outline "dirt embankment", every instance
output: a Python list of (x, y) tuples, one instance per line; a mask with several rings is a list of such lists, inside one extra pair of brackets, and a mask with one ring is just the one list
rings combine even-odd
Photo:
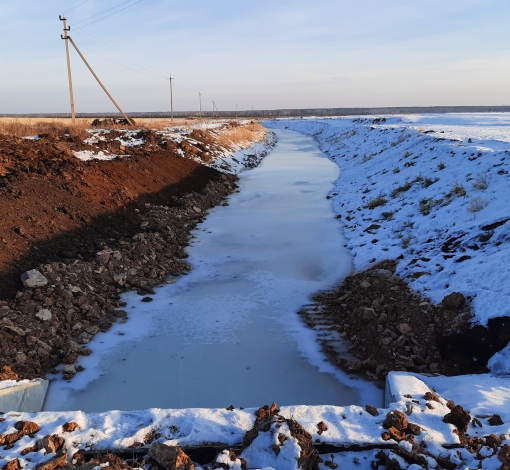
[[(313, 299), (316, 303), (306, 306), (300, 313), (308, 326), (318, 331), (324, 351), (332, 363), (349, 372), (359, 373), (370, 379), (383, 379), (390, 370), (397, 370), (454, 375), (487, 372), (486, 364), (489, 358), (507, 345), (510, 340), (510, 323), (504, 318), (491, 320), (487, 329), (479, 325), (472, 327), (469, 300), (459, 293), (453, 293), (445, 297), (440, 305), (435, 305), (428, 299), (413, 291), (404, 280), (394, 275), (396, 261), (385, 261), (363, 272), (348, 276), (339, 288), (318, 294)], [(348, 352), (338, 347), (340, 337), (350, 344)]]
[[(198, 162), (212, 158), (208, 151), (215, 138), (208, 132), (194, 132), (192, 147), (185, 141), (178, 143), (166, 141), (151, 131), (141, 131), (142, 144), (125, 150), (112, 132), (109, 139), (95, 144), (94, 151), (102, 147), (118, 154), (129, 153), (130, 157), (104, 161), (82, 161), (73, 156), (72, 151), (89, 149), (78, 136), (43, 137), (36, 142), (0, 134), (0, 197), (2, 212), (0, 224), (0, 366), (10, 366), (22, 379), (40, 376), (62, 362), (69, 363), (65, 374), (70, 378), (76, 371), (75, 363), (79, 354), (91, 354), (86, 345), (99, 330), (107, 330), (115, 320), (125, 321), (127, 313), (121, 310), (120, 293), (135, 289), (143, 296), (170, 277), (182, 274), (191, 268), (184, 260), (191, 230), (201, 221), (208, 209), (217, 205), (236, 189), (237, 176), (223, 174)], [(34, 268), (45, 278), (39, 287), (27, 288), (22, 286), (20, 274)]]

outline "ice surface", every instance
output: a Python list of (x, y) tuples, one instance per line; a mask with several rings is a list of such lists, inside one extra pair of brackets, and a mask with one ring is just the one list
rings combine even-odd
[(334, 285), (350, 272), (351, 260), (344, 247), (345, 241), (326, 196), (338, 174), (338, 168), (321, 153), (312, 139), (294, 132), (278, 130), (279, 144), (259, 167), (241, 175), (241, 192), (230, 197), (228, 206), (214, 209), (194, 233), (197, 237), (189, 250), (189, 261), (195, 268), (189, 275), (158, 290), (152, 302), (144, 304), (134, 292), (124, 296), (130, 318), (126, 325), (117, 324), (107, 333), (99, 333), (91, 344), (94, 354), (79, 361), (86, 368), (69, 383), (61, 381), (51, 384), (45, 409), (97, 411), (113, 409), (142, 409), (156, 406), (166, 408), (240, 406), (258, 406), (275, 401), (280, 405), (382, 403), (382, 392), (373, 385), (339, 372), (324, 359), (313, 331), (304, 326), (296, 313), (303, 304), (309, 303), (311, 294)]

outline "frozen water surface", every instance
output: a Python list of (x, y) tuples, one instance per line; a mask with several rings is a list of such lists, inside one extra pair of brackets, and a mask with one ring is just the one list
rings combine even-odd
[(383, 395), (375, 386), (337, 371), (325, 361), (314, 333), (304, 326), (296, 313), (314, 292), (333, 286), (350, 272), (351, 262), (339, 224), (326, 197), (339, 175), (339, 168), (321, 153), (312, 138), (289, 130), (276, 130), (280, 142), (259, 167), (241, 174), (241, 192), (229, 197), (229, 206), (215, 208), (193, 233), (196, 237), (188, 251), (193, 270), (173, 284), (159, 288), (151, 303), (141, 303), (141, 297), (132, 292), (124, 295), (130, 319), (126, 324), (117, 324), (108, 332), (98, 334), (91, 344), (94, 355), (79, 359), (86, 370), (78, 374), (70, 383), (58, 380), (51, 384), (45, 409), (96, 411), (115, 409), (175, 408), (240, 406), (253, 407), (276, 401), (280, 405), (319, 405), (380, 404)]

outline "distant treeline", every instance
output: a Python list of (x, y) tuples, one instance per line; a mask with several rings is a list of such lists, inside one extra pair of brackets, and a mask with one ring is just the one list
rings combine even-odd
[[(432, 106), (430, 107), (387, 107), (365, 108), (317, 108), (295, 109), (258, 110), (236, 111), (221, 111), (217, 112), (203, 111), (200, 116), (209, 118), (220, 117), (261, 118), (292, 117), (331, 116), (374, 115), (409, 114), (444, 113), (476, 113), (499, 112), (510, 112), (510, 106)], [(47, 118), (69, 118), (71, 113), (35, 113), (33, 114), (0, 114), (0, 117)], [(128, 112), (129, 116), (135, 118), (170, 118), (170, 112)], [(120, 117), (119, 113), (76, 113), (77, 118), (91, 118)], [(186, 118), (199, 117), (198, 111), (179, 111), (174, 113), (174, 118)]]

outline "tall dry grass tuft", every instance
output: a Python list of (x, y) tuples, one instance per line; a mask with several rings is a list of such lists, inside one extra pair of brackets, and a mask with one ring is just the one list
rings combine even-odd
[(247, 124), (244, 124), (233, 121), (232, 123), (218, 131), (217, 144), (227, 149), (240, 148), (247, 148), (254, 142), (263, 140), (265, 138), (266, 130), (262, 125), (257, 122), (251, 122)]
[(86, 129), (91, 127), (89, 120), (78, 120), (74, 125), (64, 120), (46, 120), (24, 119), (0, 119), (0, 134), (17, 137), (38, 136), (44, 136), (50, 139), (53, 139), (68, 134), (70, 138), (84, 139), (90, 136)]

